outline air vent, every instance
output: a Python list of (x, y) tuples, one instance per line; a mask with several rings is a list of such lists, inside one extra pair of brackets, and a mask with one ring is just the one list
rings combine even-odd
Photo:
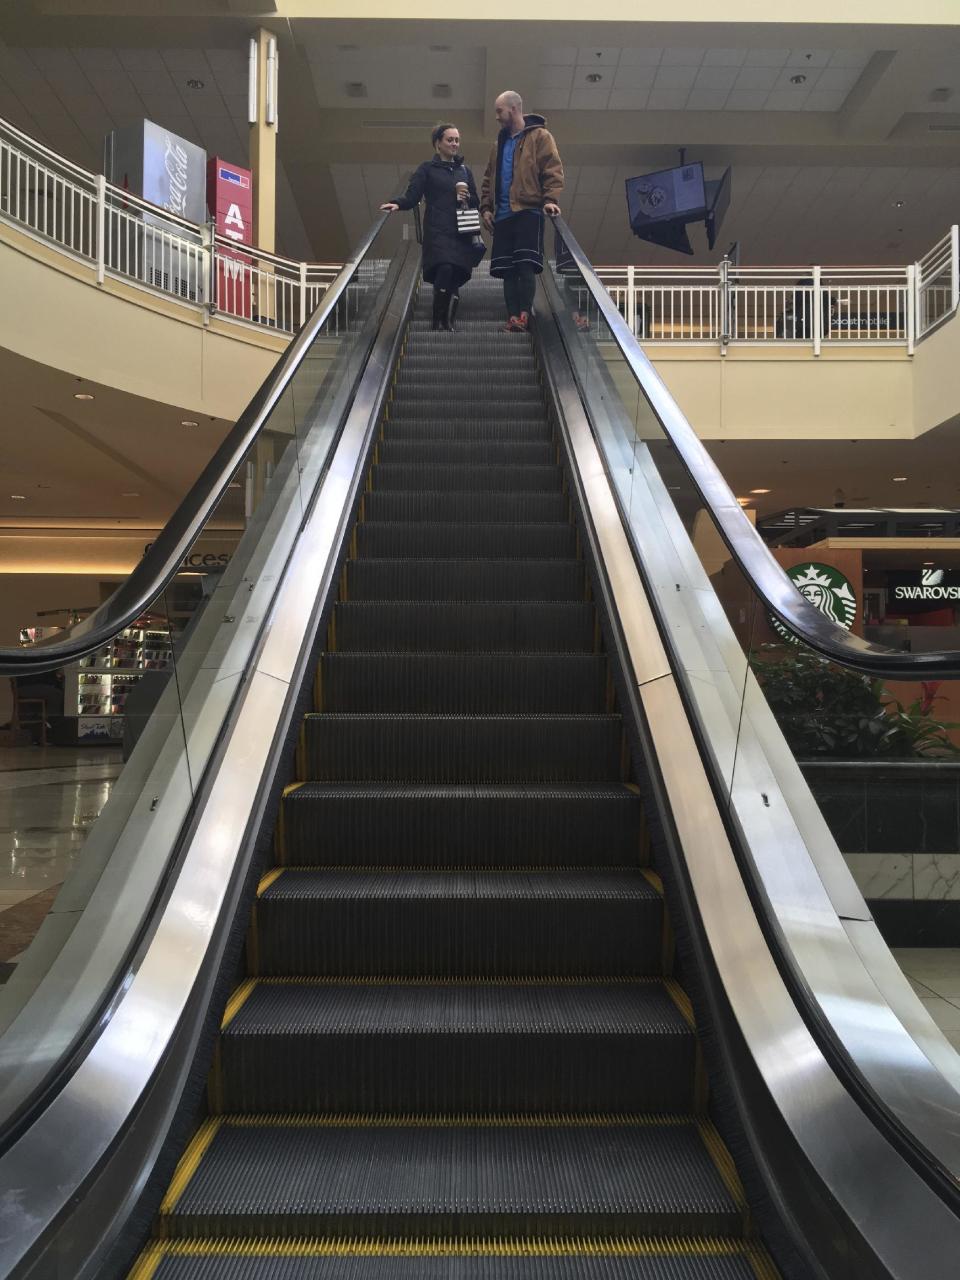
[(960, 132), (960, 123), (938, 123), (928, 125), (928, 131), (937, 132)]
[(345, 87), (346, 96), (353, 98), (364, 98), (368, 96), (367, 86), (362, 82), (348, 82)]
[(939, 87), (932, 90), (929, 96), (930, 102), (947, 102), (952, 96), (953, 90), (948, 87)]
[(434, 98), (448, 98), (452, 96), (452, 90), (450, 84), (446, 83), (439, 83), (432, 85), (431, 91)]

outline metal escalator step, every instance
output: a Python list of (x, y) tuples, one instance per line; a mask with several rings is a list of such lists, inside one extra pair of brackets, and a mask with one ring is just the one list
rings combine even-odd
[(345, 598), (365, 600), (507, 600), (582, 601), (586, 594), (584, 563), (574, 559), (377, 559), (369, 558), (347, 561), (345, 568)]
[(759, 1273), (751, 1263), (755, 1250), (732, 1240), (663, 1240), (639, 1241), (621, 1237), (605, 1240), (583, 1240), (561, 1253), (555, 1243), (537, 1252), (530, 1242), (516, 1242), (516, 1253), (508, 1253), (509, 1241), (491, 1240), (485, 1253), (483, 1242), (471, 1242), (469, 1254), (449, 1255), (440, 1241), (408, 1242), (400, 1255), (376, 1251), (377, 1245), (367, 1240), (329, 1242), (305, 1241), (291, 1251), (290, 1242), (271, 1240), (252, 1242), (239, 1240), (219, 1241), (208, 1251), (186, 1240), (158, 1242), (144, 1257), (160, 1256), (159, 1266), (150, 1272), (151, 1280), (756, 1280)]
[[(436, 353), (418, 353), (408, 347), (401, 364), (401, 370), (438, 378), (440, 369), (455, 368), (457, 376), (479, 372), (486, 373), (488, 387), (491, 367), (491, 357), (486, 353), (482, 354), (476, 349), (458, 352), (455, 363), (438, 366)], [(496, 367), (499, 375), (506, 379), (511, 379), (518, 374), (523, 377), (536, 374), (536, 365), (531, 347), (526, 346), (513, 348), (509, 345), (496, 354)]]
[(606, 710), (606, 658), (594, 653), (386, 653), (328, 652), (320, 658), (319, 697), (315, 710), (326, 712), (405, 712), (467, 714), (489, 712), (505, 714), (555, 713), (590, 714)]
[(304, 718), (298, 778), (305, 781), (532, 782), (619, 782), (621, 774), (622, 719), (617, 715), (560, 716), (534, 715), (425, 715), (369, 713), (365, 714), (311, 714)]
[(431, 398), (403, 395), (389, 405), (388, 420), (407, 420), (420, 417), (431, 419), (443, 418), (454, 421), (460, 418), (471, 419), (493, 419), (519, 422), (526, 420), (538, 421), (546, 419), (546, 410), (542, 400), (518, 400), (506, 395), (501, 398), (495, 398), (488, 394), (480, 398), (451, 395), (442, 396), (442, 387), (436, 387)]
[(365, 522), (357, 526), (357, 557), (390, 558), (461, 558), (574, 559), (577, 553), (576, 529), (570, 524), (467, 522)]
[(164, 1237), (234, 1236), (415, 1238), (432, 1235), (576, 1238), (591, 1234), (736, 1235), (742, 1230), (742, 1213), (707, 1150), (699, 1124), (653, 1118), (648, 1123), (520, 1124), (358, 1124), (287, 1123), (229, 1118), (217, 1125), (186, 1188), (160, 1218)]
[(451, 492), (462, 491), (557, 491), (562, 489), (563, 473), (558, 465), (541, 466), (531, 465), (446, 465), (403, 466), (376, 464), (371, 469), (371, 487), (376, 490), (410, 490)]
[(509, 977), (648, 976), (660, 972), (662, 961), (663, 900), (641, 872), (524, 871), (502, 872), (335, 871), (285, 869), (256, 900), (256, 962), (258, 975), (291, 976)]
[(403, 867), (535, 867), (638, 866), (641, 860), (642, 810), (639, 797), (624, 785), (417, 785), (303, 783), (287, 790), (282, 800), (280, 845), (283, 863), (293, 866), (354, 867), (376, 865)]
[(595, 649), (595, 606), (585, 602), (346, 601), (335, 604), (334, 625), (336, 648), (340, 651), (360, 650), (390, 652), (590, 652)]
[(425, 1113), (502, 1115), (559, 1113), (690, 1112), (694, 1101), (695, 1035), (660, 979), (640, 978), (615, 981), (441, 982), (259, 980), (220, 1036), (218, 1096), (221, 1112), (254, 1114), (333, 1114), (359, 1112), (392, 1115)]
[(371, 492), (364, 495), (364, 519), (369, 520), (392, 520), (495, 522), (510, 521), (539, 522), (566, 521), (569, 517), (569, 498), (561, 491), (551, 492), (463, 491), (452, 493), (411, 489)]
[[(395, 386), (395, 392), (398, 397), (412, 395), (435, 399), (443, 388), (444, 375), (421, 369), (410, 369), (402, 362)], [(508, 382), (511, 399), (543, 402), (543, 391), (535, 368), (525, 368), (511, 371)], [(483, 396), (490, 390), (490, 370), (479, 366), (471, 371), (457, 369), (456, 390), (459, 397)]]
[(430, 441), (445, 442), (471, 441), (486, 442), (508, 441), (512, 442), (529, 441), (553, 442), (553, 429), (547, 422), (519, 421), (503, 422), (491, 419), (460, 419), (452, 420), (444, 418), (428, 421), (421, 418), (414, 420), (392, 420), (384, 424), (383, 439), (391, 443), (408, 441), (422, 443)]
[(557, 445), (552, 441), (520, 441), (505, 439), (493, 441), (455, 440), (442, 441), (394, 440), (388, 435), (378, 448), (378, 460), (381, 465), (420, 466), (451, 465), (456, 466), (479, 465), (512, 465), (557, 466), (559, 462)]

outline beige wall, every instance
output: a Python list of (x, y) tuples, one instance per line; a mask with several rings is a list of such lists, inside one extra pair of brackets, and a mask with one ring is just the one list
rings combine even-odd
[[(956, 0), (917, 0), (908, 6), (898, 0), (819, 0), (728, 0), (719, 12), (714, 0), (684, 0), (684, 4), (669, 10), (670, 23), (739, 23), (762, 24), (795, 23), (896, 25), (957, 24), (958, 18)], [(444, 0), (276, 0), (277, 15), (284, 18), (417, 19), (438, 19), (446, 21), (475, 18), (478, 12), (473, 4), (451, 4)], [(527, 0), (522, 7), (497, 14), (500, 21), (584, 21), (588, 15), (591, 22), (633, 22), (663, 15), (644, 13), (633, 0), (602, 0), (591, 4), (587, 15), (579, 0)]]
[(921, 434), (960, 415), (960, 312), (956, 314), (918, 345), (914, 360), (913, 407), (917, 435)]

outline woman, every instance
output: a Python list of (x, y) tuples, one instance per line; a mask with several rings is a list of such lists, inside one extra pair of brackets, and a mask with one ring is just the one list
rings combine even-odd
[(465, 206), (477, 208), (479, 201), (472, 173), (459, 153), (460, 137), (456, 125), (440, 124), (432, 131), (431, 138), (435, 152), (433, 159), (420, 165), (412, 177), (404, 195), (382, 205), (382, 211), (410, 210), (425, 198), (426, 210), (423, 226), (423, 276), (434, 288), (432, 328), (452, 331), (459, 298), (459, 288), (469, 280), (478, 259), (476, 238), (458, 232), (456, 214), (458, 205), (456, 189), (458, 183), (466, 183), (467, 191)]

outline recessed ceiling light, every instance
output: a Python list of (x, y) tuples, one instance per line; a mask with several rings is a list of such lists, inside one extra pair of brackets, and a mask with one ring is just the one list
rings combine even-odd
[(129, 491), (131, 492), (124, 492), (120, 495), (125, 498), (138, 498), (141, 496), (139, 492)]
[(901, 199), (899, 199), (894, 202), (894, 207), (898, 209), (904, 207), (904, 201)]
[(26, 495), (14, 493), (10, 495), (11, 499), (16, 500), (26, 500)]
[(187, 87), (196, 90), (201, 90), (205, 88), (205, 83), (202, 79), (196, 78), (191, 78), (186, 81)]
[(601, 82), (603, 78), (602, 74), (598, 73), (591, 73), (586, 76), (586, 80), (590, 83), (596, 83)]
[(908, 477), (904, 476), (891, 477), (894, 482), (903, 482), (907, 481)]
[(199, 426), (199, 422), (197, 420), (189, 419), (184, 419), (180, 421), (180, 426), (191, 427), (195, 427)]
[(750, 491), (751, 494), (758, 495), (767, 494), (771, 491), (767, 488), (755, 488)]
[(751, 499), (748, 497), (738, 497), (737, 501), (741, 507), (745, 507), (751, 505)]
[(935, 564), (934, 563), (933, 561), (924, 561), (926, 562), (922, 562), (924, 567), (931, 567)]
[(80, 401), (92, 401), (95, 397), (92, 393), (82, 392), (74, 392), (74, 398)]
[(794, 85), (801, 85), (807, 82), (807, 76), (804, 74), (796, 74), (790, 77), (790, 83)]

